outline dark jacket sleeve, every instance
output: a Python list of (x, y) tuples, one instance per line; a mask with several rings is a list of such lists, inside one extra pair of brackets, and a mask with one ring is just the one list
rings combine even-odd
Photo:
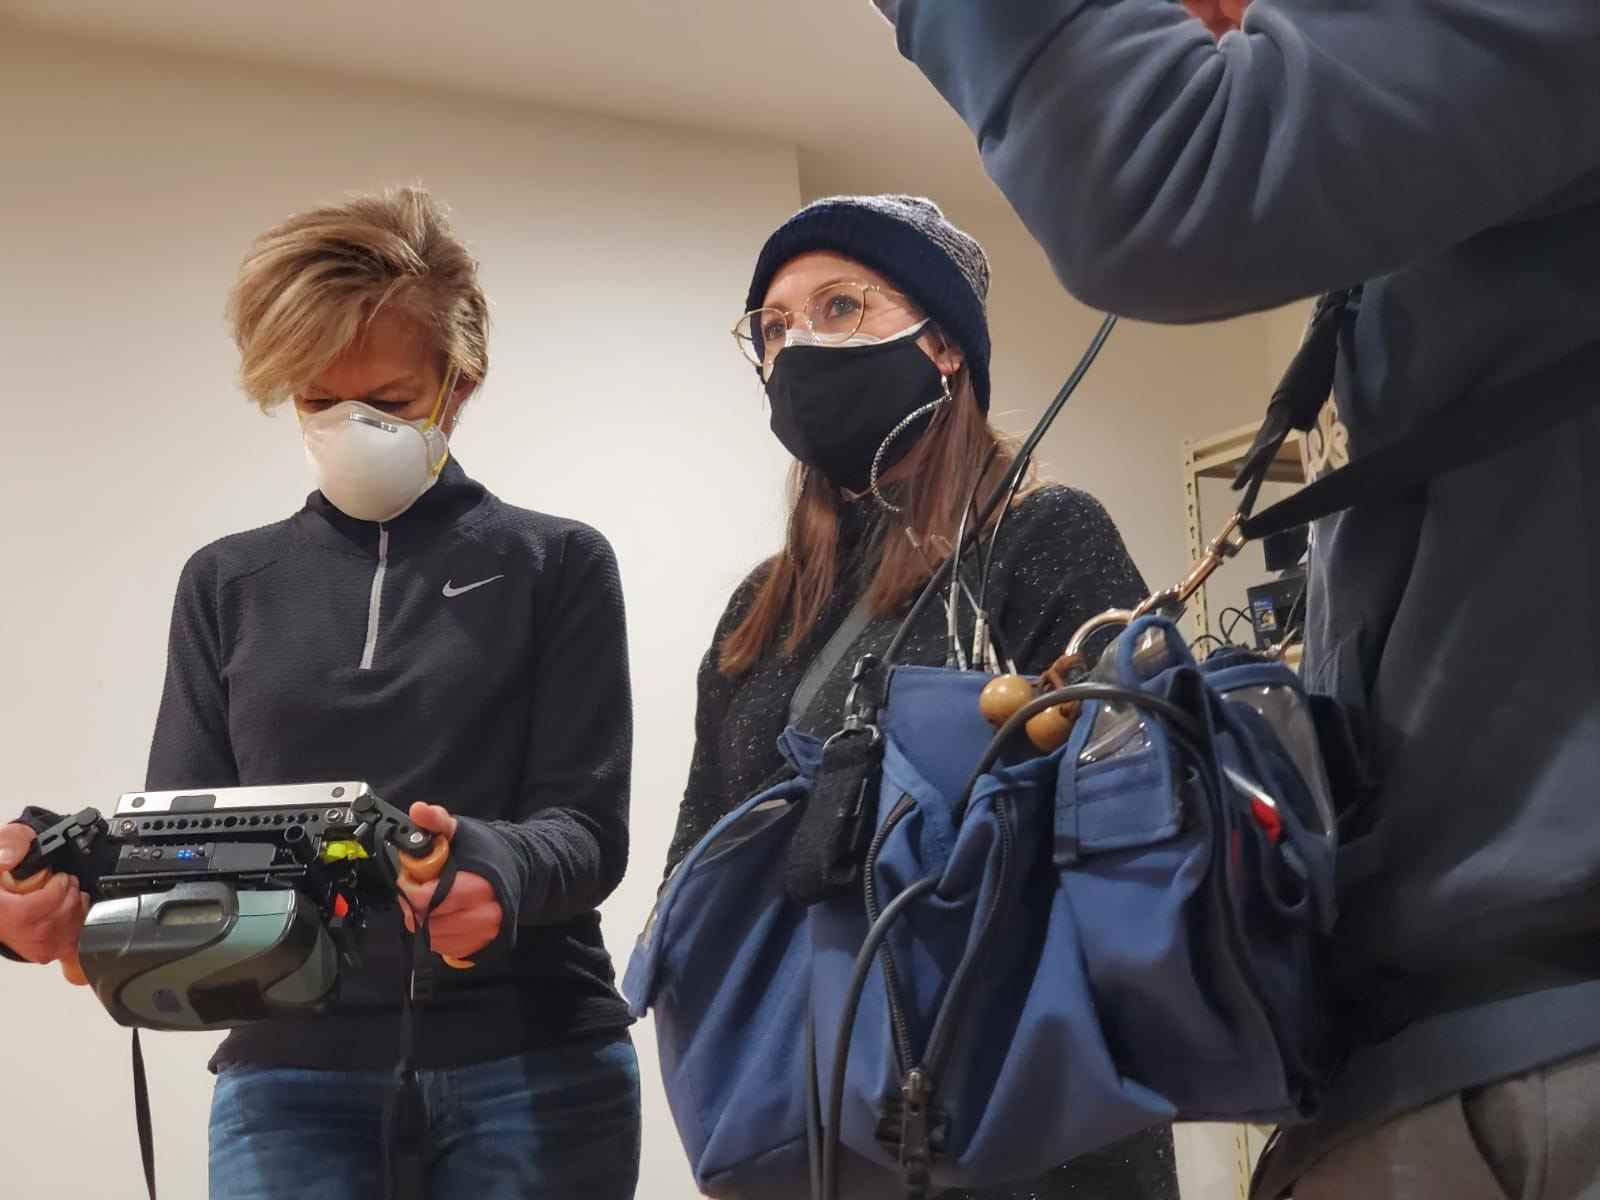
[(152, 790), (238, 786), (238, 771), (228, 730), (226, 685), (224, 681), (218, 568), (212, 553), (204, 549), (190, 558), (180, 575), (169, 632), (166, 675), (146, 772), (146, 787)]
[(918, 65), (975, 132), (987, 171), (1043, 246), (1067, 288), (1090, 305), (1153, 321), (1194, 321), (1240, 314), (1376, 276), (1510, 221), (1600, 171), (1600, 5), (1593, 0), (1384, 0), (1360, 4), (1315, 0), (1254, 0), (1241, 30), (1217, 41), (1170, 0), (902, 0), (891, 8), (902, 52)]
[(719, 670), (719, 649), (723, 640), (743, 618), (758, 585), (762, 568), (737, 588), (718, 622), (710, 644), (699, 666), (695, 723), (695, 741), (690, 770), (666, 864), (667, 875), (727, 811), (730, 800), (725, 790), (721, 758), (725, 722), (736, 682)]
[(993, 579), (999, 593), (994, 612), (1008, 651), (1024, 674), (1037, 674), (1052, 664), (1064, 651), (1083, 622), (1107, 610), (1132, 608), (1147, 595), (1146, 586), (1109, 514), (1098, 501), (1081, 490), (1049, 485), (1025, 497), (1001, 528), (995, 554)]
[(517, 925), (558, 924), (596, 908), (619, 884), (628, 860), (628, 822), (633, 725), (625, 614), (617, 564), (610, 544), (596, 530), (576, 525), (561, 541), (559, 571), (536, 616), (540, 623), (540, 649), (532, 670), (533, 700), (524, 781), (515, 819), (490, 821), (462, 817), (453, 847), (458, 866), (486, 876), (505, 912), (516, 917), (503, 923), (496, 947), (514, 944)]

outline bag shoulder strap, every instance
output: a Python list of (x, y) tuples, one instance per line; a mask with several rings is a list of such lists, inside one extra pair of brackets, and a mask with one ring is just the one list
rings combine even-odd
[(847, 615), (813, 660), (793, 693), (789, 709), (789, 724), (793, 726), (798, 724), (829, 675), (870, 623), (873, 615), (867, 600), (867, 593), (863, 592)]
[[(1356, 507), (1388, 503), (1413, 495), (1432, 478), (1481, 461), (1520, 444), (1600, 402), (1600, 345), (1600, 341), (1526, 376), (1474, 390), (1423, 419), (1412, 431), (1307, 485), (1289, 497), (1246, 519), (1240, 532), (1253, 541)], [(1306, 339), (1274, 397), (1256, 442), (1234, 481), (1235, 490), (1244, 490), (1246, 512), (1276, 452), (1292, 429), (1309, 430), (1332, 390), (1334, 353), (1345, 297), (1341, 294), (1321, 301)]]

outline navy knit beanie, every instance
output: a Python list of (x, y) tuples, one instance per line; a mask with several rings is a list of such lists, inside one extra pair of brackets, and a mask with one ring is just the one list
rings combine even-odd
[(773, 278), (785, 263), (806, 252), (824, 250), (842, 254), (884, 275), (916, 303), (962, 351), (980, 411), (988, 413), (990, 402), (990, 338), (985, 311), (991, 272), (986, 255), (976, 240), (950, 223), (932, 200), (904, 195), (832, 196), (804, 207), (769, 236), (757, 260), (746, 303), (747, 312), (761, 306)]

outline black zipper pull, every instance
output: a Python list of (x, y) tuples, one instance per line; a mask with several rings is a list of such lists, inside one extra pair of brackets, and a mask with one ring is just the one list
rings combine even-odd
[(906, 1073), (902, 1082), (901, 1097), (899, 1161), (908, 1200), (920, 1200), (927, 1195), (930, 1184), (930, 1125), (929, 1110), (932, 1094), (932, 1082), (921, 1067), (915, 1067)]

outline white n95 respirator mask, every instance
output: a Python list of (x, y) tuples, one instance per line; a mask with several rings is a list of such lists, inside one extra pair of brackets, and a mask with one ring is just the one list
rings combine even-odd
[(434, 485), (449, 456), (447, 439), (439, 424), (444, 402), (452, 390), (457, 375), (453, 370), (447, 377), (434, 413), (420, 421), (402, 421), (361, 401), (344, 401), (313, 415), (300, 418), (306, 453), (317, 486), (330, 503), (354, 519), (377, 522), (392, 520), (406, 511)]

